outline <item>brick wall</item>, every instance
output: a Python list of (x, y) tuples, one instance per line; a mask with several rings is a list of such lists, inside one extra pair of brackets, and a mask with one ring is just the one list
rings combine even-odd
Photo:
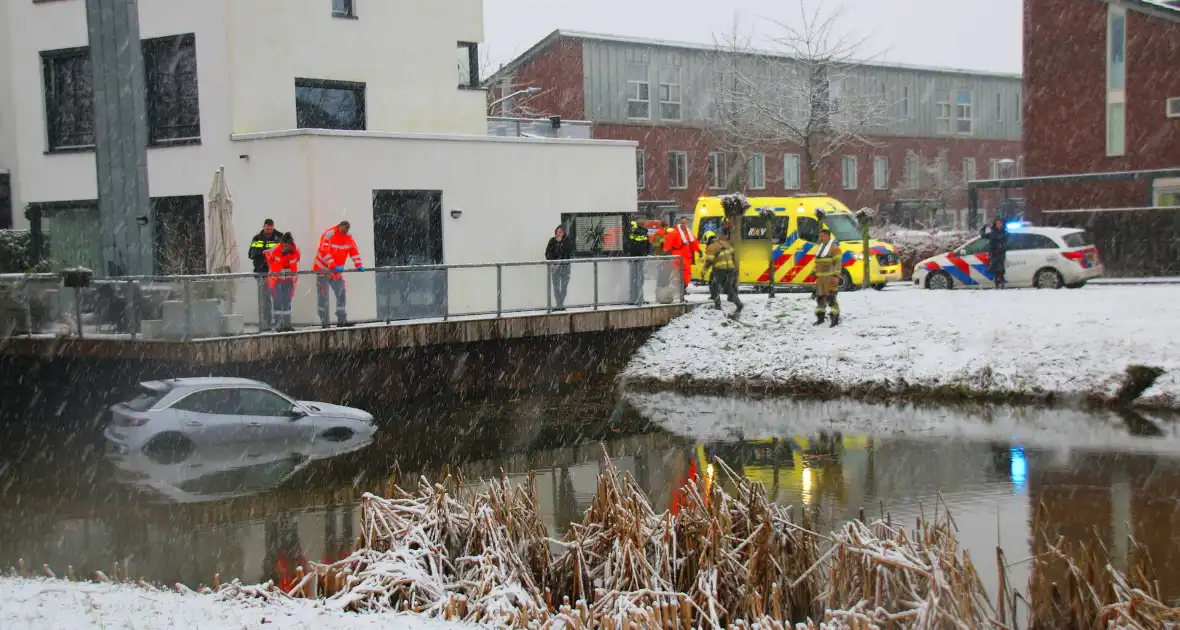
[[(1180, 23), (1149, 16), (1131, 9), (1127, 10), (1126, 93), (1126, 156), (1106, 157), (1106, 77), (1107, 3), (1100, 0), (1025, 0), (1024, 31), (1024, 115), (1023, 138), (1026, 175), (1045, 175), (1180, 167), (1180, 119), (1165, 117), (1165, 100), (1180, 93)], [(1030, 207), (1040, 209), (1141, 206), (1150, 202), (1150, 182), (1134, 184), (1105, 183), (1033, 188), (1027, 191)]]
[[(531, 87), (541, 88), (537, 94), (518, 97), (516, 104), (526, 106), (531, 114), (539, 117), (559, 116), (567, 120), (583, 120), (585, 115), (583, 45), (580, 40), (562, 38), (552, 42), (525, 61), (510, 74), (511, 92)], [(496, 85), (489, 92), (489, 103), (503, 96)], [(522, 116), (520, 111), (508, 111), (507, 116)], [(501, 115), (498, 108), (492, 114)]]
[[(874, 207), (897, 198), (896, 190), (902, 182), (905, 159), (910, 151), (920, 156), (929, 165), (945, 150), (951, 176), (960, 175), (964, 158), (974, 157), (976, 161), (976, 178), (988, 178), (989, 160), (1006, 158), (1017, 160), (1021, 151), (1019, 142), (952, 138), (917, 138), (881, 137), (873, 140), (874, 146), (850, 146), (823, 161), (818, 172), (819, 185), (816, 191), (789, 190), (784, 187), (784, 154), (799, 154), (797, 146), (764, 147), (766, 171), (765, 190), (744, 190), (750, 196), (782, 196), (804, 192), (824, 192), (838, 199), (851, 208)], [(683, 209), (693, 209), (699, 196), (717, 194), (721, 191), (708, 188), (708, 155), (716, 146), (702, 129), (640, 125), (595, 124), (595, 138), (637, 141), (645, 152), (646, 185), (639, 193), (640, 201), (673, 200)], [(672, 151), (687, 152), (689, 176), (687, 189), (669, 189), (667, 154)], [(848, 191), (842, 187), (842, 158), (845, 154), (857, 157), (857, 189)], [(887, 190), (874, 190), (873, 159), (876, 155), (888, 158), (889, 181)], [(1002, 193), (989, 192), (982, 195), (983, 207), (991, 209)], [(966, 208), (966, 193), (960, 192), (948, 205), (955, 208)], [(919, 196), (918, 192), (900, 191), (902, 196)]]

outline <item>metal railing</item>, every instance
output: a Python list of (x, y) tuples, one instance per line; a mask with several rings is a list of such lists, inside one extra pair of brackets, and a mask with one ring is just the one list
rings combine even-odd
[[(245, 273), (178, 276), (134, 276), (91, 279), (86, 287), (65, 288), (60, 274), (0, 274), (0, 338), (44, 336), (166, 340), (192, 340), (255, 334), (278, 328), (288, 331), (328, 325), (369, 325), (411, 321), (441, 321), (563, 311), (626, 308), (647, 304), (678, 303), (684, 300), (680, 258), (672, 256), (634, 258), (603, 258), (476, 264), (403, 266), (329, 272), (304, 271), (282, 274)], [(346, 305), (338, 308), (341, 295)]]

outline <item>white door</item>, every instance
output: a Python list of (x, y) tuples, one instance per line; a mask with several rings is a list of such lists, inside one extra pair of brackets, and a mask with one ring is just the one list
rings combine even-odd
[(1036, 272), (1046, 267), (1057, 267), (1056, 259), (1059, 253), (1057, 244), (1050, 238), (1044, 235), (1018, 232), (1013, 232), (1008, 235), (1008, 250), (1006, 258), (1006, 279), (1011, 287), (1028, 287), (1033, 285)]
[(244, 427), (240, 417), (235, 412), (236, 395), (233, 389), (205, 389), (189, 394), (172, 405), (170, 409), (177, 413), (182, 426), (177, 427), (198, 446), (206, 446), (236, 443), (244, 438)]

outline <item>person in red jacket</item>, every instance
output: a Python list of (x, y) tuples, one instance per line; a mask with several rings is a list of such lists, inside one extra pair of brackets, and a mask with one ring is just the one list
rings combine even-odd
[(324, 328), (329, 328), (329, 287), (335, 296), (337, 321), (339, 327), (348, 327), (346, 308), (346, 289), (342, 273), (345, 263), (349, 258), (358, 271), (365, 270), (355, 241), (349, 234), (351, 224), (347, 221), (343, 221), (325, 231), (321, 237), (312, 270), (320, 272), (316, 277), (318, 314)]
[(292, 332), (292, 300), (298, 277), (295, 273), (298, 269), (300, 254), (295, 244), (291, 233), (286, 233), (281, 237), (279, 245), (265, 252), (266, 261), (270, 274), (267, 280), (268, 287), (272, 294), (274, 323), (277, 332)]
[(681, 269), (684, 291), (686, 291), (691, 281), (692, 266), (696, 256), (701, 252), (698, 240), (692, 231), (687, 218), (682, 216), (678, 224), (665, 239), (664, 244), (665, 252), (681, 257)]

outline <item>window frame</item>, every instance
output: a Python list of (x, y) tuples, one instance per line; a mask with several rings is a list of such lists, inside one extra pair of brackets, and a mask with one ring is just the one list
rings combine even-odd
[[(1174, 178), (1157, 178), (1152, 181), (1152, 196), (1151, 198), (1153, 207), (1172, 207), (1166, 206), (1162, 203), (1164, 195), (1176, 195), (1180, 196), (1180, 177)], [(1179, 203), (1174, 205), (1180, 205)]]
[(910, 151), (906, 156), (903, 165), (903, 184), (907, 191), (918, 191), (921, 187), (921, 177), (922, 161), (921, 156)]
[(237, 388), (230, 386), (213, 386), (194, 390), (187, 393), (172, 401), (166, 408), (191, 413), (196, 413), (210, 415), (235, 415), (226, 411), (204, 411), (187, 408), (180, 405), (185, 402), (199, 397), (206, 394), (214, 395), (220, 393), (230, 392), (235, 398), (237, 394)]
[(1180, 118), (1180, 97), (1172, 97), (1165, 99), (1165, 112), (1166, 118)]
[(459, 41), (456, 45), (456, 54), (465, 49), (467, 53), (468, 75), (465, 79), (461, 77), (458, 83), (458, 89), (471, 90), (482, 90), (479, 74), (479, 44), (475, 42)]
[(726, 154), (723, 152), (710, 152), (708, 156), (708, 161), (707, 168), (709, 181), (708, 185), (710, 189), (717, 190), (724, 189), (728, 180), (728, 163)]
[(1000, 158), (989, 158), (989, 180), (998, 180), (1002, 179), (1002, 175), (1000, 171)]
[[(802, 183), (802, 162), (800, 154), (785, 154), (783, 162), (784, 176), (784, 190), (800, 190)], [(794, 173), (790, 173), (790, 164), (793, 159), (794, 163)]]
[[(841, 183), (843, 190), (858, 190), (858, 161), (857, 156), (851, 155), (844, 155), (841, 158), (842, 174)], [(851, 170), (848, 169), (851, 164)]]
[(996, 94), (996, 117), (995, 119), (997, 123), (1003, 123), (1002, 100), (1002, 95), (999, 91)]
[(352, 91), (359, 93), (359, 129), (328, 128), (328, 130), (357, 131), (367, 131), (367, 84), (359, 82), (319, 79), (303, 77), (294, 77), (296, 116), (296, 126), (300, 129), (322, 129), (317, 127), (305, 127), (299, 124), (298, 101), (298, 92), (299, 88), (312, 89)]
[[(198, 53), (194, 33), (183, 33), (181, 34), (158, 37), (142, 40), (141, 44), (145, 73), (145, 88), (148, 140), (148, 147), (161, 147), (195, 145), (201, 144), (201, 131), (200, 80)], [(196, 85), (195, 94), (196, 125), (184, 125), (195, 128), (195, 135), (167, 138), (156, 137), (160, 127), (160, 117), (157, 107), (168, 100), (161, 97), (153, 80), (151, 68), (155, 66), (151, 61), (158, 52), (153, 49), (170, 44), (179, 39), (178, 52), (184, 47), (191, 47), (193, 58)]]
[(355, 0), (339, 0), (343, 5), (343, 10), (337, 10), (335, 6), (337, 0), (332, 0), (332, 17), (346, 19), (358, 19), (356, 12)]
[(765, 190), (766, 184), (765, 153), (752, 153), (747, 160), (747, 188), (750, 190)]
[(42, 67), (42, 95), (44, 104), (43, 111), (46, 129), (46, 154), (94, 151), (96, 146), (95, 111), (95, 104), (93, 78), (90, 84), (90, 130), (91, 142), (87, 144), (66, 144), (54, 141), (58, 134), (58, 108), (54, 107), (59, 101), (56, 92), (56, 63), (65, 60), (80, 58), (84, 60), (92, 75), (93, 69), (88, 47), (74, 47), (62, 49), (39, 51)]
[[(959, 88), (954, 91), (953, 113), (954, 115), (954, 135), (974, 135), (974, 90)], [(959, 103), (959, 96), (966, 94), (968, 103)], [(967, 128), (965, 132), (961, 128), (961, 123), (967, 122)]]
[(952, 99), (952, 90), (941, 90), (936, 90), (935, 98), (936, 116), (936, 133), (944, 135), (949, 135), (953, 134), (954, 128), (954, 109)]
[[(626, 62), (624, 72), (624, 76), (626, 80), (626, 98), (625, 115), (628, 120), (651, 120), (651, 112), (650, 75), (650, 64), (644, 63)], [(631, 103), (641, 103), (645, 105), (645, 114), (642, 116), (632, 115)], [(643, 68), (646, 80), (631, 79), (631, 72), (632, 68)], [(646, 88), (646, 99), (642, 98)]]
[(888, 190), (889, 178), (889, 169), (888, 156), (879, 156), (873, 156), (873, 184), (874, 190)]
[[(1106, 93), (1105, 134), (1106, 155), (1112, 158), (1126, 155), (1126, 83), (1128, 19), (1125, 7), (1110, 2), (1107, 6), (1107, 15), (1105, 53), (1106, 77), (1105, 81)], [(1122, 23), (1121, 42), (1121, 58), (1118, 62), (1114, 60), (1114, 40), (1115, 22), (1120, 19)], [(1121, 72), (1115, 73), (1115, 63), (1119, 64)]]
[[(668, 184), (668, 188), (672, 190), (684, 190), (688, 188), (688, 181), (689, 177), (688, 168), (688, 155), (686, 151), (673, 150), (667, 151)], [(678, 186), (674, 177), (674, 170), (682, 170), (683, 180)], [(679, 163), (673, 163), (678, 157), (683, 164), (682, 169)], [(676, 175), (680, 175), (679, 171)]]
[[(978, 173), (976, 159), (975, 157), (963, 157), (961, 167), (961, 172), (965, 182), (976, 180)], [(967, 168), (969, 164), (971, 168)]]
[[(659, 66), (658, 71), (658, 98), (660, 106), (660, 120), (678, 122), (683, 120), (683, 69), (678, 66)], [(675, 82), (664, 83), (664, 71), (673, 71), (675, 75)], [(675, 107), (676, 116), (670, 116), (667, 112), (669, 107)], [(664, 98), (665, 86), (668, 92), (668, 100)], [(674, 91), (676, 98), (672, 98)]]
[(908, 120), (910, 116), (910, 109), (909, 86), (905, 85), (903, 88), (903, 95), (901, 103), (902, 107), (901, 115), (903, 119)]
[(637, 190), (642, 190), (646, 188), (646, 153), (645, 149), (636, 149), (636, 178)]

